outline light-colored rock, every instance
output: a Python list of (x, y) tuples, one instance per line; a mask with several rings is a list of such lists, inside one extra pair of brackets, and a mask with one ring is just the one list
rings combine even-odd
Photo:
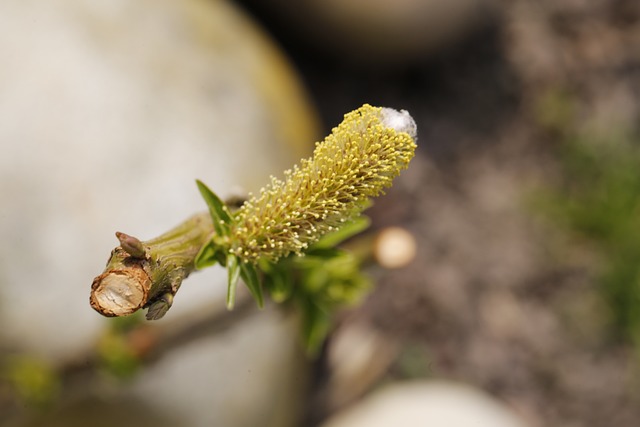
[(469, 386), (445, 381), (416, 381), (418, 382), (399, 383), (385, 387), (355, 406), (340, 413), (323, 425), (323, 427), (379, 427), (398, 426), (427, 427), (525, 427), (524, 423), (505, 406), (486, 394)]
[[(297, 78), (279, 52), (249, 20), (225, 0), (51, 0), (8, 0), (0, 3), (0, 200), (0, 343), (3, 347), (41, 355), (54, 362), (77, 356), (92, 346), (106, 320), (89, 308), (88, 297), (92, 278), (101, 272), (112, 248), (118, 244), (113, 232), (120, 230), (148, 240), (206, 207), (193, 182), (199, 177), (224, 198), (241, 188), (254, 191), (308, 153), (317, 137), (315, 118)], [(143, 374), (130, 391), (152, 409), (173, 395), (172, 404), (191, 414), (182, 426), (212, 425), (210, 412), (233, 400), (237, 412), (246, 391), (251, 396), (243, 422), (226, 426), (257, 425), (255, 415), (274, 408), (274, 401), (288, 395), (263, 373), (278, 377), (290, 372), (296, 334), (272, 312), (259, 320), (229, 332), (223, 341), (201, 340), (161, 361), (162, 370)], [(156, 325), (186, 320), (190, 313), (212, 309), (225, 294), (224, 271), (213, 269), (192, 275), (181, 288), (168, 315)], [(157, 403), (144, 392), (154, 386), (166, 389)], [(189, 402), (199, 402), (202, 411), (196, 413)], [(236, 363), (231, 370), (219, 360)], [(231, 356), (243, 351), (252, 357)]]
[[(157, 410), (180, 420), (180, 425), (188, 426), (281, 427), (294, 425), (301, 414), (303, 406), (300, 401), (307, 383), (305, 372), (306, 363), (299, 344), (293, 339), (299, 335), (296, 319), (284, 316), (276, 310), (271, 309), (255, 313), (244, 322), (218, 336), (216, 340), (197, 341), (176, 350), (143, 372), (130, 387), (126, 394), (157, 406)], [(189, 399), (176, 397), (189, 395)]]

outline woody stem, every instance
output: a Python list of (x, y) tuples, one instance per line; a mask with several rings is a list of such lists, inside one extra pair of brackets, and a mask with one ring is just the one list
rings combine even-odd
[(194, 260), (203, 244), (209, 241), (213, 232), (213, 226), (209, 214), (205, 212), (193, 216), (169, 231), (153, 239), (143, 242), (122, 233), (116, 233), (122, 244), (113, 250), (103, 273), (94, 279), (91, 287), (90, 304), (96, 311), (108, 317), (129, 315), (142, 308), (148, 307), (162, 297), (167, 305), (166, 310), (182, 282), (194, 269)]

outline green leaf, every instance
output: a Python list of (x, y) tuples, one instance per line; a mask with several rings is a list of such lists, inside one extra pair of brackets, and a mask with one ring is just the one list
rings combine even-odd
[(365, 216), (358, 216), (353, 220), (344, 224), (336, 231), (330, 233), (322, 237), (317, 243), (312, 246), (312, 249), (331, 248), (336, 246), (351, 237), (352, 237), (368, 228), (370, 224), (370, 219)]
[(217, 234), (223, 236), (228, 236), (230, 227), (233, 221), (232, 217), (228, 208), (220, 198), (208, 188), (205, 184), (198, 180), (195, 181), (201, 194), (208, 206), (210, 214), (212, 218), (214, 228)]
[(309, 259), (314, 263), (318, 261), (317, 259), (324, 260), (330, 259), (341, 256), (344, 252), (343, 250), (335, 247), (316, 247), (314, 244), (307, 252), (304, 257), (298, 257), (295, 262), (304, 265), (305, 260)]
[(218, 250), (215, 254), (215, 257), (220, 265), (225, 267), (227, 260), (225, 253), (222, 250)]
[(226, 304), (228, 309), (230, 310), (234, 309), (237, 288), (237, 284), (239, 279), (240, 271), (240, 267), (239, 262), (237, 257), (233, 255), (229, 255), (227, 258), (228, 282), (228, 287), (227, 291)]
[(303, 315), (303, 332), (307, 350), (308, 353), (313, 356), (317, 354), (321, 347), (329, 331), (331, 324), (329, 314), (319, 306), (308, 300), (302, 307)]
[(244, 282), (247, 286), (256, 301), (259, 308), (264, 308), (264, 299), (261, 285), (258, 274), (256, 268), (253, 264), (241, 262), (240, 265), (240, 273), (242, 278)]
[(269, 292), (272, 299), (277, 303), (281, 303), (287, 300), (291, 297), (293, 290), (293, 280), (287, 269), (275, 267), (266, 272), (265, 273), (265, 286)]
[[(218, 246), (212, 241), (209, 241), (202, 246), (197, 254), (194, 262), (196, 269), (203, 269), (214, 265), (220, 261), (218, 256), (220, 251)], [(222, 262), (221, 265), (225, 265)]]

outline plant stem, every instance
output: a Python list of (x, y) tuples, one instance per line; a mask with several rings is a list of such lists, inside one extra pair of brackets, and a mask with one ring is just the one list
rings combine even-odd
[[(193, 216), (166, 233), (145, 242), (139, 242), (136, 238), (120, 233), (116, 233), (122, 244), (113, 250), (103, 273), (94, 279), (91, 288), (90, 304), (96, 311), (108, 317), (129, 315), (141, 308), (149, 307), (147, 319), (157, 319), (163, 316), (170, 307), (174, 296), (183, 281), (194, 269), (194, 260), (203, 244), (209, 241), (213, 232), (212, 220), (208, 213), (204, 212)], [(144, 250), (143, 254), (139, 250), (140, 244)]]

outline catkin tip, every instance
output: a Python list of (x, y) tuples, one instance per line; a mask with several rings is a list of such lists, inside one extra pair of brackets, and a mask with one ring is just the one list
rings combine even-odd
[(382, 124), (397, 131), (407, 133), (415, 141), (417, 138), (417, 126), (414, 120), (407, 110), (400, 110), (400, 111), (390, 108), (383, 107), (381, 110), (381, 120)]

